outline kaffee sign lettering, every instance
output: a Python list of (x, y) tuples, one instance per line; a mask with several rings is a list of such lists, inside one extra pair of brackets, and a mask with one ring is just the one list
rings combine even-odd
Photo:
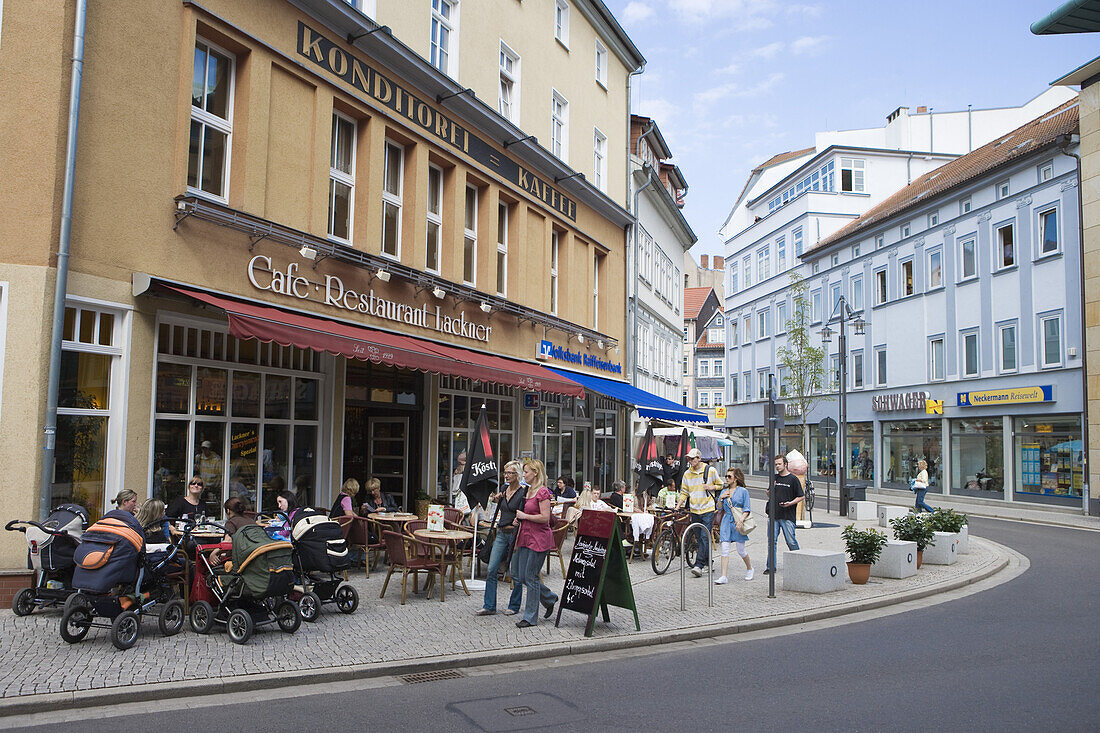
[(488, 343), (493, 328), (467, 320), (465, 311), (453, 316), (444, 314), (438, 304), (432, 309), (427, 305), (410, 305), (378, 296), (372, 289), (364, 294), (346, 287), (341, 279), (334, 275), (326, 275), (324, 283), (312, 282), (298, 273), (298, 263), (291, 262), (284, 271), (273, 270), (271, 259), (264, 255), (257, 255), (250, 260), (248, 266), (248, 278), (253, 287), (287, 297), (314, 302), (348, 311), (366, 314), (381, 319), (410, 325), (471, 340)]

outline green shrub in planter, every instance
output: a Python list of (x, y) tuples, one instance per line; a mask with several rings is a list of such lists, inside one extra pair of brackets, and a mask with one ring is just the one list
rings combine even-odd
[(890, 521), (895, 539), (901, 541), (911, 541), (917, 543), (917, 551), (923, 551), (926, 547), (935, 545), (934, 534), (935, 530), (929, 522), (923, 521), (916, 513), (910, 513), (904, 516), (895, 518)]
[(952, 509), (944, 509), (938, 508), (924, 520), (935, 531), (954, 533), (959, 533), (964, 525), (968, 525), (968, 519), (966, 515), (955, 511)]
[(886, 535), (873, 529), (861, 530), (856, 529), (853, 524), (849, 524), (841, 533), (846, 545), (846, 550), (851, 562), (861, 564), (874, 564), (878, 559), (887, 541)]

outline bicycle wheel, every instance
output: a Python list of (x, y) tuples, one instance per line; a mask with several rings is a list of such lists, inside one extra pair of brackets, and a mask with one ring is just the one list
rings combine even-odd
[(685, 563), (687, 567), (695, 567), (698, 556), (699, 548), (698, 536), (693, 529), (688, 536), (685, 547)]
[(654, 543), (653, 549), (651, 555), (651, 565), (654, 572), (659, 575), (664, 574), (668, 569), (676, 552), (676, 542), (673, 532), (669, 528), (661, 531)]

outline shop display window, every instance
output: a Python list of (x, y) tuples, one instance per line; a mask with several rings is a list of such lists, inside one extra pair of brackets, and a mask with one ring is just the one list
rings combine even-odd
[(1004, 478), (1003, 463), (1003, 429), (1001, 417), (951, 420), (951, 493), (1003, 499)]
[(1015, 461), (1018, 478), (1016, 492), (1020, 494), (1047, 497), (1062, 497), (1080, 500), (1083, 488), (1083, 440), (1080, 416), (1043, 416), (1018, 418), (1014, 419), (1015, 451)]

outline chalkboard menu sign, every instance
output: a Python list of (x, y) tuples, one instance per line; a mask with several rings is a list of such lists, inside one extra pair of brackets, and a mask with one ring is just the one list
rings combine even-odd
[(560, 623), (562, 609), (582, 613), (588, 617), (585, 634), (590, 637), (593, 633), (597, 608), (601, 611), (604, 622), (610, 622), (609, 605), (630, 609), (634, 614), (636, 629), (641, 631), (618, 526), (618, 516), (612, 512), (593, 510), (584, 510), (578, 524), (577, 533), (559, 605), (555, 626)]

